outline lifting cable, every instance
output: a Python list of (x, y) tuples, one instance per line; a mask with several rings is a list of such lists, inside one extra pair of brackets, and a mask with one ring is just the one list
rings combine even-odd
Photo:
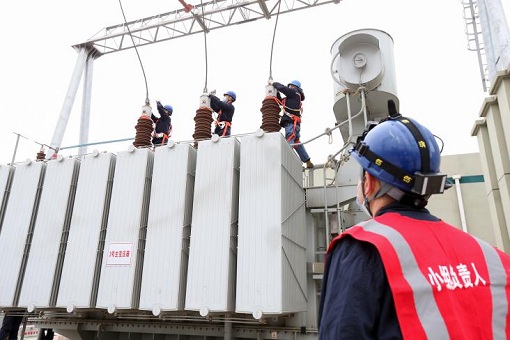
[[(198, 141), (201, 140), (210, 139), (212, 136), (211, 130), (211, 126), (214, 120), (212, 114), (213, 110), (211, 109), (209, 105), (206, 105), (207, 100), (201, 98), (201, 105), (197, 111), (194, 118), (195, 124), (195, 128), (194, 132), (192, 136), (195, 142), (193, 147), (198, 148)], [(207, 31), (205, 27), (203, 28), (204, 34), (205, 65), (205, 79), (203, 93), (204, 97), (208, 95), (207, 83), (208, 73), (208, 60), (207, 37)], [(205, 24), (205, 17), (204, 13), (202, 0), (201, 1), (202, 20)]]
[(146, 91), (145, 105), (142, 109), (142, 115), (138, 118), (137, 123), (135, 127), (136, 132), (135, 137), (133, 144), (136, 147), (152, 147), (152, 134), (154, 129), (153, 122), (151, 118), (152, 111), (151, 113), (148, 87), (147, 83), (147, 79), (141, 58), (140, 57), (137, 47), (126, 19), (121, 0), (119, 0), (120, 7), (124, 21), (126, 27), (132, 42), (138, 58), (144, 78)]
[[(281, 128), (279, 124), (280, 116), (279, 116), (281, 104), (275, 95), (274, 88), (269, 87), (272, 89), (268, 90), (266, 87), (266, 96), (262, 102), (262, 106), (260, 110), (262, 114), (262, 123), (261, 128), (266, 132), (279, 132)], [(269, 81), (273, 80), (272, 79), (272, 60), (273, 56), (274, 44), (279, 15), (280, 12), (281, 0), (279, 0), (277, 13), (276, 20), (273, 33), (270, 56), (269, 65)]]
[(144, 68), (137, 48), (135, 43), (131, 32), (125, 16), (121, 0), (119, 0), (119, 3), (120, 7), (124, 20), (127, 29), (135, 50), (140, 63), (145, 83), (146, 91), (146, 97), (145, 101), (146, 105), (150, 105), (148, 86), (147, 84), (147, 80)]

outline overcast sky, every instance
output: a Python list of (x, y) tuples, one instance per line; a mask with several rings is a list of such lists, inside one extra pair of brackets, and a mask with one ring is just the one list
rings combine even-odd
[[(417, 119), (445, 141), (444, 154), (478, 152), (476, 137), (471, 137), (470, 132), (486, 95), (483, 91), (476, 53), (468, 50), (461, 2), (438, 0), (423, 2), (399, 0), (344, 0), (337, 4), (330, 4), (279, 16), (273, 54), (272, 71), (274, 80), (284, 83), (296, 79), (301, 81), (306, 96), (302, 127), (302, 142), (312, 138), (336, 123), (332, 109), (334, 102), (333, 81), (330, 74), (331, 46), (341, 36), (353, 30), (368, 28), (383, 30), (393, 37), (397, 86), (401, 113)], [(1, 111), (0, 138), (0, 164), (11, 163), (16, 140), (15, 131), (30, 139), (20, 139), (16, 162), (35, 157), (40, 147), (35, 142), (50, 144), (78, 55), (71, 46), (86, 41), (104, 27), (124, 22), (118, 2), (111, 0), (69, 1), (60, 0), (37, 1), (0, 1), (0, 29), (3, 46), (0, 56), (0, 107)], [(220, 94), (228, 90), (234, 90), (238, 96), (232, 130), (234, 135), (255, 132), (262, 122), (260, 110), (269, 73), (271, 44), (276, 17), (262, 20), (212, 31), (207, 37), (208, 71), (206, 75), (203, 33), (138, 48), (148, 82), (149, 96), (154, 108), (156, 99), (174, 106), (172, 140), (191, 140), (194, 132), (194, 118), (207, 77), (208, 90), (216, 89)], [(94, 64), (92, 103), (89, 142), (129, 138), (135, 138), (135, 126), (145, 100), (146, 92), (142, 70), (134, 49), (99, 57)], [(122, 4), (128, 21), (181, 8), (178, 1), (144, 1), (124, 0)], [(325, 137), (306, 145), (314, 163), (322, 163), (343, 144), (337, 132), (331, 145)], [(78, 144), (81, 95), (80, 86), (63, 141), (62, 147)], [(89, 147), (89, 151), (96, 149), (116, 152), (126, 150), (130, 142)], [(60, 152), (66, 156), (76, 154), (77, 148)], [(505, 11), (510, 12), (510, 5), (506, 0)]]

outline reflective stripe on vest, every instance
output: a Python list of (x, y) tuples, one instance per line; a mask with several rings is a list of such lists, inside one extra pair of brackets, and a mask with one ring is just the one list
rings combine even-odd
[[(503, 339), (509, 338), (508, 301), (509, 292), (508, 275), (505, 268), (510, 268), (510, 257), (484, 242), (479, 240), (441, 222), (418, 221), (393, 213), (387, 213), (349, 229), (334, 240), (330, 246), (328, 253), (343, 236), (350, 235), (359, 240), (370, 242), (376, 246), (381, 256), (392, 292), (400, 325), (404, 338), (423, 339), (447, 339), (451, 338), (476, 339), (484, 336), (488, 338)], [(445, 268), (445, 272), (435, 273), (432, 267), (437, 269), (438, 265)], [(450, 245), (453, 241), (463, 245), (455, 250)], [(480, 281), (475, 282), (472, 277)], [(437, 237), (440, 232), (441, 238)]]
[[(493, 304), (492, 325), (493, 333), (495, 339), (506, 339), (510, 338), (510, 317), (508, 299), (510, 295), (510, 274), (509, 276), (510, 261), (505, 254), (502, 254), (488, 244), (477, 239), (478, 242), (486, 258), (489, 274), (489, 278), (491, 285), (491, 289), (492, 301), (497, 301), (497, 304)], [(497, 334), (498, 329), (499, 331), (505, 330), (504, 334)]]

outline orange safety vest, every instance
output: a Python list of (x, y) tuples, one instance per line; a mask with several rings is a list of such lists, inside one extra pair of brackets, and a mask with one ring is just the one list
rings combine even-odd
[(510, 296), (510, 256), (502, 252), (488, 244), (441, 221), (429, 221), (417, 220), (394, 213), (386, 213), (351, 228), (335, 238), (329, 247), (328, 254), (345, 235), (373, 244), (379, 251), (393, 296), (399, 324), (404, 338), (409, 339), (477, 339), (510, 338), (510, 320), (509, 316)]

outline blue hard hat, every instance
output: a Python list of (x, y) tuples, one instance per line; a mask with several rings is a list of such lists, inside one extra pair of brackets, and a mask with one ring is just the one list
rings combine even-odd
[(164, 108), (170, 112), (170, 114), (173, 113), (173, 107), (170, 105), (164, 105)]
[(427, 128), (410, 118), (402, 117), (398, 119), (388, 119), (373, 127), (356, 145), (350, 152), (352, 156), (362, 167), (366, 171), (378, 179), (407, 192), (412, 191), (416, 173), (431, 175), (440, 173), (440, 149), (433, 134)]
[(288, 85), (293, 85), (299, 88), (301, 88), (301, 82), (297, 80), (295, 80), (291, 81)]
[(230, 95), (228, 96), (232, 97), (232, 102), (235, 102), (236, 100), (236, 93), (233, 91), (226, 91), (228, 92), (224, 93), (224, 95)]

